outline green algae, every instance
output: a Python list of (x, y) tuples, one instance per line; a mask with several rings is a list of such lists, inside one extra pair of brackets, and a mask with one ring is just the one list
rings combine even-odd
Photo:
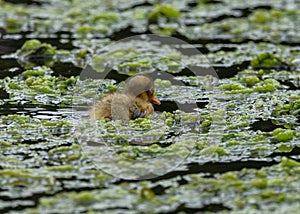
[[(258, 10), (256, 11), (255, 11), (253, 15), (252, 14), (251, 18), (254, 22), (263, 24), (267, 22), (271, 21), (272, 17), (271, 18), (271, 14), (270, 14), (266, 11), (262, 10)], [(280, 18), (280, 16), (277, 12), (276, 10), (276, 14), (274, 11), (274, 15), (279, 16)]]
[[(181, 160), (188, 156), (194, 146), (194, 140), (197, 135), (188, 134), (189, 129), (188, 124), (180, 122), (175, 126), (174, 121), (180, 120), (180, 115), (177, 111), (176, 115), (169, 113), (164, 113), (155, 117), (149, 117), (136, 119), (131, 121), (127, 124), (122, 123), (122, 121), (98, 121), (90, 130), (90, 132), (86, 132), (77, 136), (85, 154), (91, 158), (99, 168), (109, 173), (122, 178), (128, 178), (135, 179), (139, 177), (158, 175), (170, 170), (170, 167), (176, 167)], [(100, 143), (94, 140), (92, 144), (85, 143), (86, 139), (90, 138), (95, 139), (101, 139)], [(173, 118), (171, 124), (166, 120), (169, 118)], [(168, 135), (175, 132), (177, 134), (173, 137)], [(81, 126), (86, 128), (88, 124)], [(95, 147), (97, 143), (100, 147)], [(165, 147), (165, 145), (173, 144)], [(113, 134), (118, 132), (118, 135)]]
[(151, 23), (156, 22), (158, 22), (159, 18), (165, 17), (166, 18), (171, 19), (175, 19), (179, 17), (180, 15), (180, 11), (167, 5), (155, 5), (152, 11), (149, 13), (148, 18)]
[(66, 78), (61, 76), (57, 77), (50, 75), (54, 72), (52, 70), (46, 67), (36, 67), (33, 69), (27, 70), (22, 73), (19, 77), (12, 77), (14, 78), (6, 77), (4, 80), (4, 84), (3, 86), (10, 94), (11, 99), (15, 98), (18, 99), (26, 99), (32, 102), (38, 102), (39, 97), (41, 94), (46, 95), (43, 100), (50, 104), (53, 99), (60, 100), (57, 102), (66, 103), (70, 103), (70, 99), (68, 98), (71, 94), (71, 89), (76, 83), (78, 78), (74, 77)]
[(245, 87), (241, 84), (237, 83), (232, 83), (234, 84), (226, 84), (222, 85), (222, 89), (226, 90), (227, 91), (245, 91), (243, 90), (247, 88)]
[[(295, 27), (299, 21), (296, 14), (300, 12), (297, 10), (287, 10), (282, 13), (285, 17), (283, 21), (276, 11), (268, 10), (262, 10), (252, 14), (248, 17), (230, 18), (224, 19), (218, 22), (206, 23), (202, 25), (188, 26), (184, 26), (178, 30), (178, 32), (191, 40), (204, 39), (211, 39), (215, 38), (222, 39), (227, 39), (231, 41), (238, 42), (244, 41), (248, 39), (255, 40), (260, 40), (274, 42), (281, 42), (283, 37), (288, 34), (290, 35), (288, 37), (295, 41), (299, 40), (299, 38), (296, 34)], [(288, 25), (292, 22), (294, 26), (288, 29), (288, 30), (282, 26)], [(200, 34), (197, 32), (203, 32)]]
[[(99, 212), (110, 207), (109, 203), (114, 202), (118, 207), (131, 208), (141, 212), (162, 212), (167, 206), (169, 210), (174, 210), (183, 203), (187, 203), (190, 208), (202, 208), (210, 203), (210, 198), (214, 196), (214, 200), (232, 209), (247, 212), (251, 211), (254, 212), (262, 209), (267, 212), (273, 209), (272, 203), (284, 205), (287, 200), (290, 206), (297, 207), (297, 196), (298, 191), (294, 189), (293, 185), (297, 185), (297, 174), (292, 171), (300, 166), (297, 164), (285, 164), (291, 159), (282, 159), (281, 163), (268, 167), (264, 167), (258, 170), (252, 169), (244, 169), (240, 171), (227, 172), (223, 174), (217, 174), (210, 178), (206, 178), (201, 174), (184, 175), (184, 179), (189, 182), (185, 184), (180, 184), (179, 178), (174, 178), (153, 182), (146, 182), (142, 181), (135, 184), (125, 183), (119, 186), (112, 185), (110, 189), (101, 189), (89, 191), (62, 193), (57, 194), (55, 197), (43, 197), (41, 202), (38, 207), (34, 209), (30, 208), (27, 210), (41, 210), (45, 209), (53, 211), (59, 208), (71, 212), (75, 210), (81, 205), (85, 210), (89, 210), (93, 208)], [(155, 194), (151, 188), (160, 185), (169, 189), (163, 194)], [(248, 207), (249, 202), (261, 208)], [(102, 206), (94, 206), (101, 201)], [(282, 167), (287, 167), (282, 171)], [(239, 199), (244, 198), (244, 200)]]
[[(284, 86), (280, 83), (278, 78), (276, 79), (265, 76), (263, 76), (258, 72), (254, 72), (250, 70), (246, 71), (240, 72), (238, 77), (235, 77), (231, 78), (231, 81), (227, 81), (221, 85), (219, 87), (225, 91), (225, 93), (230, 94), (239, 94), (237, 93), (243, 94), (259, 92), (261, 93), (277, 91), (277, 90), (284, 89)], [(260, 78), (262, 78), (263, 77), (262, 81)]]
[(277, 80), (273, 79), (266, 79), (261, 82), (259, 82), (256, 86), (255, 84), (254, 91), (261, 92), (275, 91), (276, 89), (281, 88), (281, 85)]
[(272, 114), (275, 116), (288, 115), (294, 115), (294, 116), (298, 115), (300, 106), (300, 100), (294, 100), (296, 101), (292, 101), (287, 104), (281, 105), (283, 106), (278, 106), (273, 112)]
[(277, 66), (283, 65), (283, 60), (280, 58), (271, 53), (265, 53), (261, 54), (255, 58), (251, 60), (251, 66), (255, 68), (271, 68)]
[(226, 149), (218, 147), (208, 147), (206, 148), (202, 150), (201, 149), (201, 154), (204, 155), (226, 155), (230, 153), (226, 150)]
[(179, 73), (184, 67), (180, 62), (185, 56), (178, 51), (170, 46), (165, 45), (163, 49), (160, 46), (160, 45), (154, 42), (146, 42), (141, 40), (137, 37), (132, 39), (129, 41), (120, 41), (110, 46), (109, 50), (103, 53), (95, 55), (92, 60), (92, 66), (97, 72), (102, 72), (108, 69), (112, 70), (113, 69), (117, 70), (121, 74), (133, 75), (139, 73), (147, 73), (159, 70), (171, 73)]
[(25, 71), (20, 75), (27, 77), (32, 76), (43, 76), (47, 73), (45, 71), (39, 70), (27, 70)]
[(275, 129), (272, 133), (273, 137), (274, 135), (274, 140), (279, 141), (287, 141), (292, 140), (294, 136), (296, 133), (296, 131), (294, 130), (286, 130), (279, 128)]
[[(277, 1), (269, 1), (270, 10), (258, 10), (262, 3), (258, 1), (250, 1), (246, 8), (244, 2), (234, 1), (208, 2), (199, 1), (190, 7), (185, 1), (176, 1), (165, 6), (168, 10), (148, 2), (140, 1), (141, 6), (135, 1), (118, 2), (114, 1), (103, 1), (100, 8), (98, 2), (69, 1), (65, 2), (54, 1), (44, 5), (42, 11), (39, 6), (17, 5), (1, 1), (0, 12), (5, 14), (4, 27), (7, 32), (19, 32), (25, 30), (34, 22), (37, 32), (25, 39), (33, 37), (42, 38), (45, 32), (54, 33), (61, 30), (70, 32), (74, 44), (81, 49), (70, 52), (55, 49), (55, 54), (44, 56), (78, 64), (83, 63), (90, 57), (95, 57), (95, 64), (99, 63), (99, 70), (103, 69), (102, 63), (110, 61), (119, 73), (130, 75), (157, 69), (178, 75), (184, 66), (206, 63), (208, 58), (212, 63), (232, 70), (240, 66), (241, 71), (231, 79), (213, 80), (208, 77), (176, 77), (190, 86), (173, 85), (171, 81), (157, 79), (155, 83), (159, 99), (176, 103), (200, 102), (207, 99), (208, 104), (192, 112), (157, 112), (151, 117), (131, 121), (129, 126), (100, 121), (97, 128), (104, 140), (110, 143), (99, 156), (113, 149), (119, 156), (106, 157), (102, 160), (108, 167), (104, 172), (111, 172), (129, 169), (128, 176), (121, 181), (95, 168), (92, 151), (82, 152), (70, 130), (75, 124), (60, 116), (48, 120), (38, 119), (34, 113), (24, 117), (21, 109), (17, 114), (10, 113), (1, 117), (0, 170), (5, 176), (0, 178), (2, 184), (0, 208), (22, 213), (60, 212), (69, 213), (83, 212), (156, 213), (196, 210), (212, 212), (209, 207), (218, 205), (219, 213), (247, 213), (268, 212), (296, 213), (299, 209), (299, 169), (299, 163), (296, 155), (291, 159), (283, 157), (279, 164), (255, 169), (249, 169), (248, 161), (279, 161), (278, 153), (289, 156), (296, 153), (299, 146), (298, 122), (299, 110), (299, 90), (297, 60), (299, 53), (297, 45), (289, 46), (274, 43), (287, 43), (300, 41), (296, 30), (299, 22), (296, 3), (283, 5)], [(112, 80), (90, 80), (78, 81), (78, 77), (59, 77), (49, 68), (32, 66), (21, 74), (1, 80), (0, 85), (10, 96), (0, 102), (16, 108), (29, 103), (37, 107), (44, 104), (69, 106), (72, 102), (79, 108), (106, 93), (120, 88)], [(168, 46), (160, 49), (146, 42), (139, 45), (131, 43), (131, 49), (122, 44), (122, 50), (97, 58), (97, 50), (111, 42), (92, 38), (113, 35), (131, 26), (139, 33), (147, 31), (163, 34), (181, 34), (193, 39), (204, 39), (205, 43), (201, 48), (207, 48), (209, 54), (186, 57)], [(132, 173), (143, 171), (162, 175), (169, 170), (168, 176), (148, 181), (127, 182)], [(197, 170), (206, 170), (201, 164), (226, 163), (222, 173), (198, 173), (187, 168), (197, 164)], [(21, 57), (29, 58), (37, 54), (48, 54), (46, 49), (29, 50), (46, 44), (30, 39), (24, 49), (29, 52)], [(155, 157), (162, 157), (162, 162), (150, 161), (145, 164), (153, 167), (148, 172), (144, 164), (133, 166), (130, 160), (144, 160)], [(269, 120), (276, 127), (266, 132), (260, 127), (253, 129), (254, 125)], [(159, 166), (177, 158), (176, 163), (184, 161), (181, 167), (177, 168), (172, 163), (162, 172), (157, 173)], [(241, 44), (207, 44), (206, 39), (216, 41), (245, 42)], [(130, 145), (128, 141), (134, 136), (144, 141), (146, 145)], [(245, 166), (243, 170), (229, 172), (235, 161)], [(239, 17), (250, 8), (254, 8), (248, 17)], [(144, 53), (136, 49), (147, 45), (148, 49)], [(225, 105), (224, 115), (216, 112)], [(249, 62), (254, 69), (243, 69)], [(250, 41), (267, 41), (270, 43), (259, 43)], [(216, 170), (220, 170), (214, 165), (207, 165)], [(148, 16), (155, 12), (154, 19)], [(223, 116), (227, 123), (221, 123)], [(216, 95), (221, 89), (225, 92)], [(218, 90), (209, 90), (219, 86)], [(180, 170), (180, 175), (175, 174)]]
[[(294, 49), (283, 45), (267, 42), (263, 42), (255, 43), (251, 41), (240, 44), (232, 44), (228, 45), (224, 44), (207, 44), (207, 49), (208, 47), (211, 52), (205, 56), (213, 63), (221, 63), (227, 66), (236, 65), (248, 62), (253, 62), (255, 66), (258, 66), (259, 66), (259, 63), (264, 63), (264, 60), (266, 60), (266, 67), (262, 67), (261, 68), (266, 68), (261, 72), (269, 72), (270, 69), (275, 69), (280, 70), (280, 67), (284, 67), (288, 65), (292, 67), (295, 63), (294, 59), (296, 54)], [(223, 51), (222, 48), (233, 48), (235, 51)], [(267, 49), (270, 52), (266, 52)], [(256, 70), (260, 68), (256, 67)]]
[(33, 39), (34, 40), (29, 40), (25, 42), (21, 48), (22, 49), (18, 52), (21, 53), (23, 52), (21, 51), (29, 51), (40, 47), (42, 44), (39, 40)]
[(287, 169), (289, 168), (298, 167), (300, 166), (299, 162), (293, 160), (285, 157), (283, 157), (282, 160), (281, 165), (282, 167), (286, 167)]
[(29, 40), (24, 43), (23, 45), (16, 53), (20, 62), (25, 66), (23, 67), (32, 67), (31, 61), (37, 60), (35, 59), (38, 58), (42, 59), (44, 64), (50, 66), (54, 64), (55, 60), (54, 58), (53, 58), (56, 53), (56, 49), (49, 44), (45, 43), (41, 43), (39, 40), (33, 39), (34, 40)]
[[(88, 37), (89, 35), (108, 36), (113, 34), (133, 25), (139, 31), (145, 32), (149, 29), (145, 27), (149, 19), (153, 22), (157, 22), (161, 32), (167, 31), (171, 27), (165, 24), (164, 19), (168, 19), (178, 25), (174, 28), (179, 28), (179, 32), (185, 34), (190, 37), (196, 36), (205, 37), (209, 35), (224, 38), (233, 37), (233, 40), (240, 40), (238, 37), (254, 39), (261, 38), (270, 41), (275, 38), (277, 42), (286, 37), (282, 36), (287, 34), (286, 39), (297, 39), (295, 28), (298, 22), (296, 9), (287, 8), (289, 4), (282, 6), (276, 1), (269, 2), (273, 9), (269, 10), (257, 10), (248, 17), (240, 17), (244, 15), (236, 8), (244, 8), (244, 5), (237, 1), (224, 2), (223, 4), (211, 3), (197, 3), (198, 6), (188, 9), (187, 2), (176, 1), (176, 3), (165, 2), (162, 4), (154, 4), (146, 6), (140, 6), (129, 9), (130, 5), (136, 5), (133, 1), (121, 4), (115, 2), (109, 3), (106, 1), (100, 5), (93, 1), (88, 3), (84, 2), (74, 1), (62, 3), (55, 1), (47, 5), (47, 15), (37, 7), (26, 6), (24, 7), (19, 6), (17, 7), (12, 3), (2, 2), (1, 11), (5, 16), (8, 21), (6, 28), (15, 32), (19, 32), (29, 30), (32, 19), (36, 22), (35, 29), (38, 35), (42, 35), (44, 31), (51, 33), (55, 33), (61, 29), (68, 31), (77, 36), (81, 31), (80, 37)], [(229, 16), (235, 14), (236, 17), (205, 24), (202, 32), (210, 31), (207, 33), (192, 35), (184, 26), (190, 22), (196, 23), (196, 27), (201, 26), (205, 21), (224, 16)], [(261, 7), (261, 2), (255, 1), (248, 7)], [(216, 29), (222, 29), (225, 33), (220, 35)], [(286, 30), (287, 23), (290, 23), (291, 27)], [(39, 17), (48, 17), (45, 19), (39, 19)], [(121, 9), (116, 13), (116, 8)], [(163, 24), (159, 23), (162, 19)], [(154, 31), (158, 28), (154, 28)]]
[(277, 150), (274, 151), (278, 152), (291, 152), (293, 148), (293, 147), (288, 145), (282, 144), (278, 146)]
[(260, 82), (260, 79), (256, 76), (244, 76), (246, 77), (242, 77), (240, 80), (241, 82), (246, 83), (246, 84), (248, 87), (252, 87), (253, 86), (259, 82)]
[(15, 33), (18, 32), (18, 28), (19, 30), (24, 24), (24, 22), (18, 19), (12, 18), (7, 18), (6, 20), (5, 18), (6, 27), (7, 31), (11, 33)]

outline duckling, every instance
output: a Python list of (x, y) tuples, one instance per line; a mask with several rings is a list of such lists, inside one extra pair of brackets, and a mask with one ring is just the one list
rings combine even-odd
[(145, 75), (137, 75), (128, 79), (125, 84), (125, 88), (123, 92), (116, 92), (105, 96), (94, 104), (90, 112), (90, 118), (96, 120), (102, 119), (111, 120), (127, 120), (139, 118), (143, 117), (154, 112), (154, 108), (152, 104), (160, 105), (160, 101), (154, 96), (154, 85), (153, 80), (149, 77)]

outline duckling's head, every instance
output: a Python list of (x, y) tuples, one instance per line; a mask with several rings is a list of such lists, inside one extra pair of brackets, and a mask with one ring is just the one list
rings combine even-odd
[(160, 101), (154, 96), (154, 83), (152, 79), (148, 76), (144, 75), (137, 75), (130, 78), (126, 81), (125, 88), (125, 93), (129, 93), (135, 96), (136, 97), (138, 97), (147, 102), (155, 104), (160, 105)]

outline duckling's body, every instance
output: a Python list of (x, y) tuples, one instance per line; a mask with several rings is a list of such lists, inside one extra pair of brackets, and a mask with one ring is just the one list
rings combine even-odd
[(116, 92), (112, 94), (105, 96), (94, 104), (90, 112), (90, 118), (96, 120), (102, 119), (111, 120), (128, 120), (143, 117), (148, 114), (153, 114), (154, 110), (152, 103), (160, 105), (160, 101), (154, 96), (154, 90), (153, 81), (148, 77), (142, 75), (138, 75), (129, 79), (126, 84), (124, 92)]

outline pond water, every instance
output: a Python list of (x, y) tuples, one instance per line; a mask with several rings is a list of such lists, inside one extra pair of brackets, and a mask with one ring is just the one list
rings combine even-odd
[[(283, 212), (296, 213), (299, 209), (300, 136), (299, 132), (300, 96), (299, 84), (300, 58), (300, 2), (275, 0), (264, 3), (253, 1), (247, 3), (237, 0), (221, 1), (121, 1), (45, 1), (0, 1), (0, 213), (19, 213), (195, 213), (204, 212), (237, 213)], [(106, 94), (124, 88), (124, 81), (137, 74), (148, 74), (154, 79), (155, 95), (161, 101), (161, 105), (154, 105), (155, 114), (129, 121), (91, 121), (88, 117), (91, 105)]]

